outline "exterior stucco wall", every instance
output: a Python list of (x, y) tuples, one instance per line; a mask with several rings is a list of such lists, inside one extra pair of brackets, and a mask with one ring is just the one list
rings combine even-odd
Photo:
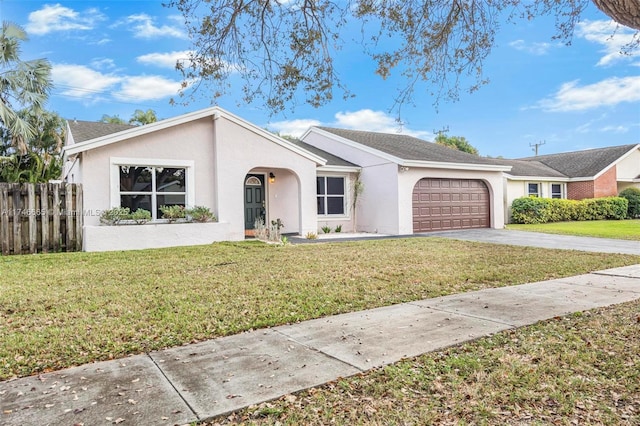
[(640, 149), (637, 149), (622, 160), (617, 164), (617, 180), (628, 180), (640, 178)]
[[(361, 179), (364, 189), (358, 200), (356, 210), (355, 231), (388, 234), (399, 234), (398, 193), (398, 181), (397, 164), (388, 160), (316, 133), (311, 132), (304, 138), (304, 142), (331, 153), (361, 167)], [(323, 226), (323, 220), (319, 218), (319, 226)]]
[[(244, 183), (246, 175), (251, 171), (262, 170), (267, 173), (272, 172), (276, 175), (276, 183), (266, 183), (266, 193), (269, 203), (267, 207), (268, 221), (280, 217), (286, 226), (281, 232), (306, 234), (308, 232), (316, 232), (316, 164), (303, 156), (264, 138), (259, 134), (235, 124), (222, 116), (214, 121), (215, 144), (214, 167), (216, 181), (220, 182), (217, 188), (217, 197), (219, 220), (230, 223), (231, 239), (244, 239)], [(291, 206), (291, 200), (300, 200)]]
[(120, 158), (156, 160), (161, 165), (163, 160), (173, 160), (192, 161), (195, 185), (193, 200), (188, 200), (188, 204), (207, 206), (216, 214), (218, 209), (214, 196), (215, 180), (212, 164), (214, 160), (213, 133), (213, 124), (210, 118), (181, 125), (90, 150), (81, 154), (81, 176), (75, 180), (83, 184), (84, 192), (85, 226), (99, 225), (99, 212), (119, 205), (119, 199), (112, 199), (111, 182), (111, 158)]
[(399, 198), (398, 208), (400, 217), (399, 224), (399, 234), (409, 234), (413, 233), (413, 211), (412, 207), (413, 203), (413, 190), (417, 182), (424, 178), (467, 179), (473, 179), (483, 181), (487, 186), (489, 190), (491, 213), (490, 211), (491, 228), (495, 228), (500, 229), (504, 227), (503, 180), (503, 176), (502, 172), (496, 172), (442, 169), (426, 168), (412, 168), (407, 171), (400, 171), (398, 176)]

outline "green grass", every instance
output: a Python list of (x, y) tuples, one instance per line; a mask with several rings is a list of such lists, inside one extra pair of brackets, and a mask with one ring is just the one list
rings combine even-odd
[(507, 331), (463, 345), (405, 360), (389, 366), (337, 381), (238, 412), (204, 425), (239, 424), (266, 425), (325, 425), (406, 425), (439, 424), (474, 425), (640, 425), (640, 343), (637, 330), (640, 326), (640, 301), (628, 303), (553, 319), (515, 330)]
[(606, 238), (630, 240), (640, 241), (640, 219), (634, 220), (606, 221), (586, 221), (564, 222), (558, 222), (542, 224), (514, 224), (506, 225), (508, 229), (537, 232), (556, 234), (562, 234)]
[(111, 359), (253, 329), (447, 294), (556, 278), (640, 262), (639, 256), (586, 253), (493, 245), (432, 238), (407, 239), (278, 246), (267, 245), (258, 242), (222, 243), (207, 246), (109, 253), (79, 253), (0, 257), (0, 379), (34, 374), (99, 360)]

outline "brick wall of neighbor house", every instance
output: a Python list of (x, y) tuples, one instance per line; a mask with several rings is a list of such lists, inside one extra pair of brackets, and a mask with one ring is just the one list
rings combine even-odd
[(618, 194), (617, 189), (617, 170), (615, 165), (595, 180), (594, 185), (594, 197), (602, 197), (615, 196)]
[(567, 198), (570, 199), (579, 200), (587, 198), (594, 198), (594, 181), (580, 181), (578, 182), (569, 182), (567, 185)]
[(618, 194), (617, 187), (617, 176), (616, 167), (614, 166), (595, 180), (589, 181), (569, 182), (567, 186), (567, 198), (572, 199), (579, 200), (587, 198), (593, 198), (615, 196)]

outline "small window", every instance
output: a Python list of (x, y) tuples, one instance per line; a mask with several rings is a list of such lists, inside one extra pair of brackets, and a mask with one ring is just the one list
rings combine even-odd
[(318, 215), (345, 215), (345, 177), (318, 176), (317, 179), (317, 211)]
[(561, 184), (551, 184), (551, 198), (559, 199), (563, 198), (563, 185)]
[(538, 183), (528, 183), (527, 186), (528, 190), (527, 195), (530, 196), (536, 197), (540, 197), (540, 184)]
[(120, 206), (129, 208), (132, 212), (141, 209), (150, 211), (154, 220), (162, 217), (159, 207), (177, 205), (186, 206), (186, 169), (182, 168), (123, 165), (119, 167), (120, 195)]

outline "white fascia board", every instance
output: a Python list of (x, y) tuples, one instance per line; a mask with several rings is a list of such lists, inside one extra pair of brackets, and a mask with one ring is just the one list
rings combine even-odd
[(320, 135), (341, 143), (343, 144), (386, 160), (400, 165), (404, 160), (400, 158), (384, 152), (359, 143), (323, 130), (315, 127), (312, 127), (304, 133), (300, 139), (303, 141), (308, 134), (312, 133), (316, 133)]
[(619, 182), (633, 183), (637, 183), (640, 182), (640, 178), (620, 178), (616, 180)]
[(564, 177), (560, 177), (538, 176), (517, 176), (506, 173), (505, 175), (508, 180), (517, 181), (534, 181), (565, 182), (569, 182), (571, 178)]
[(361, 167), (351, 166), (344, 166), (328, 165), (324, 165), (326, 166), (321, 166), (316, 169), (319, 172), (327, 172), (350, 173), (356, 173), (360, 171), (361, 171)]
[(640, 149), (640, 144), (637, 144), (636, 146), (632, 148), (626, 153), (621, 156), (612, 163), (603, 169), (593, 177), (594, 180), (601, 176), (602, 174), (606, 173), (609, 169), (615, 165), (616, 165), (628, 156), (630, 155), (636, 150)]
[(319, 165), (325, 165), (327, 160), (301, 148), (233, 114), (219, 107), (215, 106), (208, 108), (138, 127), (75, 144), (64, 148), (63, 152), (67, 155), (78, 153), (108, 145), (132, 138), (147, 134), (211, 116), (215, 120), (222, 116), (226, 119), (275, 143), (300, 155), (314, 162)]
[(467, 170), (482, 171), (509, 172), (512, 168), (512, 166), (508, 166), (484, 164), (454, 163), (441, 162), (423, 161), (416, 161), (410, 160), (408, 161), (403, 161), (398, 165), (406, 167), (432, 168), (441, 169)]

